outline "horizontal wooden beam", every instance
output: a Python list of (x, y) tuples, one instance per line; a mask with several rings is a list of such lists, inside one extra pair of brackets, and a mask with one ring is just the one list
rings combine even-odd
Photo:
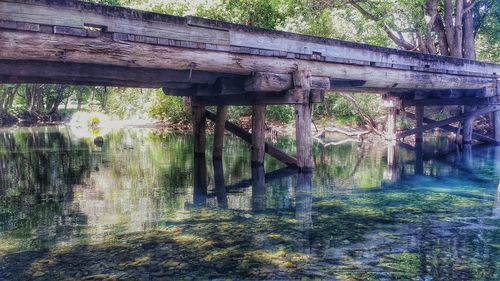
[(354, 65), (334, 63), (326, 61), (293, 60), (285, 58), (271, 57), (187, 48), (148, 44), (125, 41), (115, 41), (111, 38), (103, 37), (87, 38), (67, 36), (35, 32), (3, 30), (0, 34), (0, 60), (31, 60), (111, 65), (132, 68), (146, 68), (169, 69), (193, 72), (199, 71), (248, 75), (254, 72), (292, 73), (297, 67), (298, 62), (303, 69), (311, 69), (312, 75), (337, 79), (355, 80), (361, 77), (366, 80), (364, 87), (376, 89), (398, 88), (407, 89), (421, 88), (434, 89), (456, 88), (465, 89), (476, 89), (496, 86), (496, 79), (436, 73), (429, 73), (398, 69), (384, 68), (377, 68), (367, 65)]
[(403, 138), (407, 136), (412, 135), (419, 132), (424, 132), (429, 130), (456, 122), (475, 117), (481, 115), (500, 110), (500, 106), (494, 105), (492, 106), (488, 106), (477, 110), (468, 114), (465, 114), (449, 118), (444, 120), (431, 123), (425, 125), (421, 127), (412, 129), (397, 133), (396, 136), (397, 139)]
[(108, 85), (138, 87), (155, 87), (172, 86), (171, 82), (184, 83), (197, 83), (212, 84), (216, 82), (218, 78), (232, 76), (227, 74), (201, 71), (197, 70), (192, 71), (188, 70), (175, 70), (152, 68), (131, 67), (97, 64), (92, 64), (65, 62), (29, 60), (1, 60), (2, 55), (0, 52), (0, 83), (47, 83), (70, 84), (87, 84), (85, 83)]
[[(261, 72), (257, 72), (250, 77), (246, 79), (244, 89), (250, 92), (279, 92), (291, 89), (294, 87), (293, 78), (291, 74), (265, 73)], [(316, 77), (311, 77), (311, 89), (315, 89), (328, 90), (330, 87), (330, 79), (327, 77)]]
[[(289, 155), (277, 148), (266, 142), (265, 149), (266, 153), (287, 165), (291, 167), (297, 167), (297, 159)], [(225, 121), (225, 129), (239, 137), (247, 143), (251, 144), (251, 134), (247, 131), (239, 126), (229, 121)], [(216, 114), (215, 114), (207, 110), (206, 109), (205, 114), (206, 118), (214, 122), (215, 122), (216, 118)]]
[(462, 97), (458, 98), (440, 98), (420, 99), (406, 100), (402, 100), (402, 106), (438, 106), (461, 105), (491, 105), (500, 104), (500, 97)]
[[(476, 133), (473, 132), (472, 137), (474, 139), (482, 142), (491, 144), (495, 144), (495, 140), (494, 139), (484, 135)], [(457, 127), (449, 125), (442, 125), (444, 126), (439, 127), (445, 131), (453, 133), (457, 133), (458, 129)], [(412, 120), (416, 120), (416, 115), (410, 112), (405, 112), (405, 113), (401, 115)], [(436, 120), (424, 117), (423, 121), (430, 124), (436, 122)]]
[[(304, 96), (290, 91), (283, 91), (285, 92), (271, 93), (244, 93), (237, 95), (217, 95), (217, 94), (210, 96), (193, 96), (192, 103), (195, 105), (203, 105), (207, 106), (214, 105), (233, 105), (237, 106), (254, 105), (269, 105), (292, 104), (300, 104), (304, 103)], [(312, 90), (309, 98), (311, 103), (321, 103), (324, 99), (324, 91), (320, 90)]]
[(367, 65), (379, 68), (394, 68), (409, 69), (422, 72), (452, 73), (459, 74), (468, 71), (491, 75), (498, 72), (498, 67), (492, 64), (448, 57), (438, 56), (355, 43), (264, 29), (193, 17), (178, 17), (117, 7), (113, 7), (77, 1), (33, 0), (0, 0), (0, 20), (35, 23), (40, 29), (44, 26), (53, 26), (55, 31), (60, 29), (63, 33), (78, 36), (88, 32), (83, 27), (90, 26), (117, 34), (124, 34), (127, 39), (152, 44), (168, 41), (181, 41), (191, 48), (198, 48), (207, 44), (211, 48), (264, 56), (280, 56), (296, 59), (322, 60), (337, 63)]

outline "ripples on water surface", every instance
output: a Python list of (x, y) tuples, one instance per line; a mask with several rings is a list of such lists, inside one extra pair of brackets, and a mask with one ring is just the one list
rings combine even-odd
[[(500, 147), (476, 147), (458, 152), (444, 140), (432, 139), (424, 146), (425, 153), (421, 159), (410, 151), (396, 147), (396, 164), (387, 163), (387, 146), (350, 143), (324, 148), (314, 146), (315, 172), (311, 175), (299, 175), (285, 169), (273, 159), (266, 159), (265, 171), (250, 168), (248, 145), (230, 136), (226, 137), (223, 170), (207, 156), (205, 169), (202, 161), (193, 160), (190, 134), (164, 133), (148, 129), (130, 129), (112, 132), (104, 137), (103, 147), (96, 146), (91, 139), (77, 139), (68, 128), (15, 129), (0, 132), (0, 280), (85, 280), (252, 279), (303, 279), (376, 280), (385, 279), (438, 280), (500, 280)], [(282, 137), (276, 145), (293, 153), (293, 141)]]

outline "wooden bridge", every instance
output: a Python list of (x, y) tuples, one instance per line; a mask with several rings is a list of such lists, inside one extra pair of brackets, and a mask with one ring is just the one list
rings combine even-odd
[[(464, 143), (470, 143), (473, 139), (500, 144), (500, 65), (461, 59), (417, 53), (264, 29), (193, 17), (179, 17), (75, 1), (49, 0), (0, 0), (0, 83), (44, 83), (163, 88), (166, 94), (191, 97), (193, 111), (194, 155), (204, 156), (206, 118), (215, 121), (214, 158), (221, 158), (224, 128), (229, 130), (252, 144), (252, 163), (261, 165), (266, 152), (291, 166), (296, 166), (304, 171), (312, 169), (311, 144), (311, 105), (323, 101), (325, 91), (340, 91), (368, 93), (384, 93), (389, 110), (388, 135), (393, 140), (416, 134), (416, 141), (421, 141), (423, 131), (439, 127), (451, 131), (459, 129), (448, 125), (463, 120)], [(292, 157), (266, 143), (264, 139), (266, 104), (291, 104), (295, 105), (297, 157)], [(252, 134), (226, 120), (227, 105), (253, 105)], [(436, 121), (424, 118), (424, 108), (431, 105), (465, 105), (465, 113), (442, 121)], [(476, 116), (495, 112), (495, 138), (472, 133), (473, 121)], [(415, 107), (415, 114), (407, 113), (403, 116), (416, 119), (416, 128), (401, 132), (396, 132), (396, 115), (406, 107)], [(217, 114), (205, 111), (205, 106), (218, 105)]]

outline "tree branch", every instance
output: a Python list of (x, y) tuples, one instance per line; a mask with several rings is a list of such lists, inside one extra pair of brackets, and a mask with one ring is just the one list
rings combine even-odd
[[(407, 50), (415, 50), (417, 47), (409, 43), (395, 34), (395, 32), (390, 29), (386, 24), (382, 23), (381, 22), (382, 27), (392, 41), (400, 47)], [(376, 16), (370, 13), (366, 10), (354, 0), (348, 0), (348, 3), (361, 13), (362, 15), (371, 20), (375, 22), (380, 23), (381, 19)]]

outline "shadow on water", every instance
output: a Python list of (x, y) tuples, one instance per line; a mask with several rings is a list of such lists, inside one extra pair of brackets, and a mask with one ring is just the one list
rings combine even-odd
[[(78, 139), (65, 127), (0, 131), (0, 280), (104, 280), (221, 279), (326, 279), (355, 280), (405, 279), (418, 280), (498, 280), (500, 276), (500, 148), (484, 146), (457, 148), (442, 139), (431, 139), (422, 146), (413, 147), (350, 143), (324, 148), (314, 145), (315, 173), (299, 174), (268, 158), (264, 167), (250, 167), (248, 147), (235, 138), (226, 137), (224, 160), (215, 162), (208, 158), (193, 158), (190, 134), (162, 133), (153, 130), (133, 129), (110, 132), (97, 146), (92, 139)], [(293, 152), (293, 140), (282, 138), (275, 144), (285, 150)]]

